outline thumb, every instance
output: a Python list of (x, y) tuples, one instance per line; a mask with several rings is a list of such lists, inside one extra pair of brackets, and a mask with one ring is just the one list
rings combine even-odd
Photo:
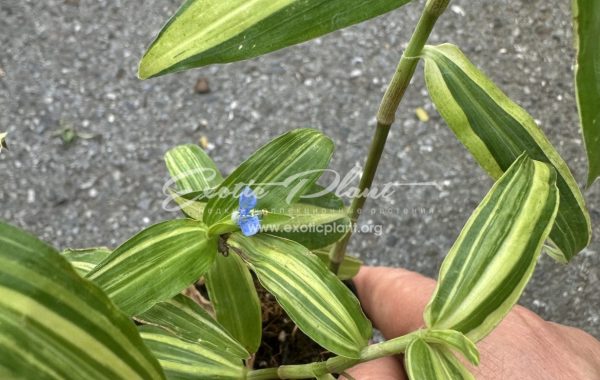
[(371, 267), (363, 266), (354, 280), (362, 307), (377, 329), (379, 329), (386, 339), (392, 338), (407, 334), (424, 326), (423, 312), (435, 288), (436, 282), (417, 273), (401, 269), (382, 267)]

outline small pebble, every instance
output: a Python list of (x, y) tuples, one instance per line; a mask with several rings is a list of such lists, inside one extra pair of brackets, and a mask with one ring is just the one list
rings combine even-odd
[(361, 76), (362, 74), (362, 70), (358, 69), (353, 69), (350, 74), (350, 78), (357, 78)]
[(419, 107), (415, 109), (415, 113), (418, 119), (422, 122), (426, 122), (430, 120), (430, 118), (428, 114), (423, 107)]
[(452, 12), (460, 16), (465, 16), (466, 14), (463, 8), (457, 5), (452, 5), (450, 8)]
[(206, 94), (211, 92), (211, 90), (209, 84), (208, 79), (204, 77), (198, 79), (196, 83), (194, 88), (194, 92), (198, 94)]
[(6, 139), (7, 133), (0, 132), (0, 152), (2, 152), (2, 149), (7, 149), (8, 151), (8, 146), (6, 142)]
[(33, 189), (29, 189), (27, 192), (27, 203), (31, 204), (35, 203), (36, 198), (36, 194), (34, 190)]
[(205, 136), (201, 136), (199, 140), (199, 142), (200, 146), (204, 149), (207, 149), (209, 145), (209, 142), (207, 137)]

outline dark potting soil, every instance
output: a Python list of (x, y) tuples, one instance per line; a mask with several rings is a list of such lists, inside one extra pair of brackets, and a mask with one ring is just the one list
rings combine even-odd
[(304, 334), (288, 316), (272, 295), (268, 292), (255, 280), (262, 307), (263, 333), (263, 339), (260, 347), (255, 356), (254, 365), (254, 369), (259, 369), (291, 364), (305, 364), (307, 363), (326, 360), (333, 355), (328, 351), (321, 347)]
[[(254, 370), (293, 364), (303, 364), (326, 360), (334, 355), (314, 342), (300, 330), (276, 301), (275, 297), (270, 294), (254, 277), (254, 283), (261, 302), (263, 333), (261, 344), (251, 363)], [(195, 287), (203, 298), (208, 299), (208, 293), (203, 281), (199, 281)]]

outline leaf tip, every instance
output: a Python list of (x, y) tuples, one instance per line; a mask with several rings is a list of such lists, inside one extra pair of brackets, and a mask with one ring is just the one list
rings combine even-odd
[(143, 80), (144, 80), (148, 79), (152, 77), (152, 73), (149, 69), (148, 67), (149, 65), (147, 61), (144, 56), (140, 61), (138, 67), (137, 75), (138, 79)]
[(585, 188), (588, 191), (595, 182), (600, 175), (600, 171), (599, 173), (593, 173), (591, 169), (590, 169), (588, 173), (588, 176)]

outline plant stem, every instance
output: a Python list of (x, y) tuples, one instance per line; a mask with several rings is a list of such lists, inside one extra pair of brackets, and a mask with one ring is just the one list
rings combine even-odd
[(418, 330), (407, 335), (384, 342), (368, 346), (362, 350), (359, 359), (352, 359), (339, 356), (333, 357), (325, 361), (299, 365), (286, 365), (275, 368), (271, 368), (249, 371), (246, 375), (246, 380), (296, 379), (314, 378), (315, 376), (330, 373), (338, 374), (357, 364), (392, 355), (403, 353), (411, 341), (423, 334), (423, 331)]
[(416, 69), (421, 52), (437, 20), (445, 10), (450, 0), (428, 0), (421, 16), (406, 49), (403, 53), (394, 75), (382, 99), (377, 116), (377, 127), (369, 151), (363, 172), (359, 184), (359, 195), (353, 199), (349, 212), (352, 228), (335, 245), (331, 250), (329, 266), (332, 272), (337, 273), (344, 258), (347, 246), (368, 195), (368, 190), (371, 186), (385, 145), (390, 128), (395, 120), (395, 114)]

